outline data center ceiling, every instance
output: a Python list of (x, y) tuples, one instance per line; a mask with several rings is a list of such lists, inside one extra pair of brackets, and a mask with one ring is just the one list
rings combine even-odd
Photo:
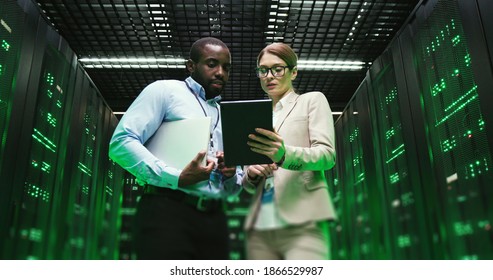
[(184, 79), (187, 75), (184, 66), (191, 44), (201, 37), (210, 36), (221, 38), (231, 49), (233, 66), (229, 82), (223, 95), (223, 100), (262, 99), (264, 95), (254, 72), (257, 54), (266, 45), (273, 42), (289, 43), (300, 57), (299, 73), (294, 85), (301, 92), (316, 90), (321, 91), (326, 95), (333, 111), (342, 111), (365, 76), (372, 62), (383, 52), (420, 0), (348, 0), (342, 1), (284, 0), (203, 1), (199, 0), (144, 1), (132, 0), (80, 0), (76, 1), (38, 0), (38, 5), (57, 31), (65, 38), (110, 107), (115, 112), (124, 112), (146, 84), (159, 79)]

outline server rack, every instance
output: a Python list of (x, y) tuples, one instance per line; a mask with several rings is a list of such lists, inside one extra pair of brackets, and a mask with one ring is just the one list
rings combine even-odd
[[(467, 1), (461, 0), (458, 2), (461, 19), (464, 31), (469, 47), (468, 52), (472, 55), (473, 61), (477, 61), (472, 68), (474, 74), (474, 78), (477, 84), (485, 90), (493, 88), (493, 81), (491, 78), (493, 74), (493, 19), (490, 15), (493, 10), (493, 2), (486, 0)], [(489, 104), (493, 104), (493, 95), (489, 94), (483, 94), (480, 90), (480, 105), (482, 112), (490, 111)], [(486, 132), (489, 143), (490, 149), (493, 150), (493, 129), (487, 129)], [(483, 116), (487, 124), (493, 123), (493, 118), (492, 114), (484, 114)]]
[(125, 171), (124, 176), (124, 182), (123, 189), (121, 210), (120, 221), (121, 225), (120, 230), (119, 255), (119, 259), (126, 260), (131, 260), (136, 259), (136, 257), (132, 242), (133, 242), (133, 226), (134, 218), (136, 211), (137, 205), (140, 198), (143, 193), (143, 188), (138, 185), (135, 177), (127, 171)]
[[(492, 257), (491, 242), (490, 221), (493, 213), (488, 203), (491, 191), (488, 185), (493, 178), (490, 168), (492, 161), (491, 147), (487, 135), (488, 124), (483, 117), (491, 112), (481, 110), (481, 98), (488, 95), (489, 88), (477, 82), (474, 69), (482, 57), (469, 52), (477, 46), (472, 45), (465, 33), (458, 1), (439, 1), (427, 3), (431, 12), (427, 17), (426, 6), (418, 15), (418, 25), (413, 35), (413, 58), (407, 57), (407, 61), (414, 60), (413, 69), (406, 69), (406, 74), (413, 71), (416, 73), (420, 105), (424, 128), (427, 151), (433, 170), (434, 182), (437, 199), (430, 208), (434, 206), (438, 215), (437, 220), (441, 229), (440, 236), (445, 259), (488, 259)], [(483, 76), (489, 72), (478, 73)], [(418, 104), (413, 105), (418, 110)]]
[[(115, 162), (106, 156), (108, 153), (109, 146), (103, 144), (102, 158), (106, 157), (106, 166), (101, 169), (105, 170), (104, 185), (105, 190), (104, 199), (100, 207), (104, 209), (102, 230), (99, 233), (99, 242), (97, 246), (103, 247), (103, 249), (100, 253), (102, 259), (119, 259), (120, 254), (119, 253), (120, 244), (121, 214), (124, 179), (124, 174), (122, 168)], [(103, 137), (103, 141), (110, 139), (116, 126), (118, 121), (109, 110), (105, 110), (107, 127), (106, 131), (107, 135)]]
[(14, 94), (17, 76), (16, 74), (19, 66), (20, 56), (22, 45), (22, 35), (23, 31), (22, 24), (23, 15), (21, 9), (14, 3), (8, 2), (0, 7), (0, 18), (3, 24), (0, 27), (0, 87), (2, 90), (0, 93), (0, 169), (4, 161), (4, 156), (6, 141), (9, 131), (8, 126), (13, 107)]
[(408, 103), (408, 93), (403, 73), (403, 64), (401, 58), (399, 41), (395, 40), (389, 47), (374, 63), (368, 74), (371, 87), (370, 102), (371, 128), (376, 157), (375, 165), (378, 178), (382, 178), (377, 186), (381, 189), (382, 197), (382, 202), (388, 215), (387, 231), (390, 235), (391, 259), (441, 258), (439, 256), (434, 256), (433, 241), (429, 234), (433, 226), (427, 214), (423, 185), (422, 175), (419, 171), (417, 154), (415, 142), (415, 134), (411, 118), (411, 113)]
[[(490, 49), (486, 43), (491, 39), (491, 26), (483, 25), (490, 20), (479, 15), (491, 14), (492, 5), (484, 1), (431, 1), (423, 1), (382, 56), (376, 60), (362, 85), (368, 85), (368, 93), (359, 98), (367, 98), (370, 108), (367, 117), (371, 124), (360, 123), (359, 129), (366, 129), (373, 138), (369, 141), (372, 145), (352, 150), (348, 130), (354, 128), (354, 114), (361, 91), (356, 92), (350, 104), (336, 123), (337, 133), (342, 134), (343, 140), (338, 150), (338, 164), (345, 164), (341, 171), (341, 190), (354, 185), (354, 162), (358, 162), (363, 153), (366, 160), (372, 160), (375, 168), (366, 163), (363, 184), (382, 190), (372, 195), (363, 189), (355, 193), (343, 192), (344, 204), (352, 206), (353, 212), (342, 211), (342, 222), (353, 218), (358, 208), (355, 204), (359, 197), (367, 197), (368, 229), (381, 228), (377, 236), (384, 239), (382, 245), (390, 254), (369, 255), (370, 258), (407, 259), (489, 259), (493, 258), (492, 249), (491, 220), (492, 216), (490, 183), (493, 175), (491, 170), (492, 152), (492, 113), (487, 104), (491, 104), (492, 73)], [(358, 245), (364, 229), (353, 224), (354, 233), (347, 233), (346, 238)], [(349, 259), (363, 259), (369, 257), (348, 245)]]
[(243, 260), (247, 258), (245, 247), (246, 233), (245, 235), (244, 224), (245, 218), (248, 213), (250, 204), (253, 199), (253, 195), (243, 190), (238, 196), (233, 197), (229, 197), (226, 201), (226, 213), (228, 220), (230, 254), (229, 258), (232, 260)]
[(53, 223), (51, 212), (56, 206), (55, 193), (60, 190), (63, 171), (63, 152), (67, 147), (67, 138), (68, 132), (65, 128), (71, 102), (69, 93), (72, 69), (67, 58), (71, 57), (70, 53), (63, 54), (58, 48), (56, 37), (46, 25), (38, 24), (36, 35), (36, 45), (27, 88), (29, 96), (26, 100), (19, 146), (23, 148), (14, 161), (16, 168), (13, 173), (13, 182), (12, 186), (16, 191), (14, 198), (14, 205), (16, 205), (12, 239), (9, 243), (16, 247), (16, 256), (23, 258), (49, 258), (48, 245), (54, 239), (50, 239), (46, 233)]
[(369, 82), (365, 79), (356, 92), (351, 101), (335, 124), (337, 139), (337, 163), (341, 176), (338, 182), (340, 191), (341, 200), (338, 212), (340, 225), (346, 236), (341, 239), (346, 240), (348, 246), (346, 250), (348, 259), (388, 259), (389, 250), (388, 237), (384, 224), (386, 213), (384, 205), (379, 203), (381, 199), (380, 178), (376, 176), (375, 165), (375, 155), (373, 149), (374, 144), (371, 138), (369, 108), (369, 95)]
[[(11, 187), (15, 167), (12, 161), (16, 156), (17, 146), (21, 131), (19, 124), (22, 120), (22, 112), (14, 109), (18, 106), (23, 106), (26, 96), (28, 75), (18, 75), (18, 73), (25, 73), (29, 71), (31, 64), (33, 53), (35, 33), (35, 29), (31, 27), (34, 21), (32, 17), (28, 17), (14, 1), (7, 1), (0, 6), (0, 16), (4, 23), (0, 28), (0, 33), (2, 45), (0, 52), (0, 61), (2, 69), (0, 75), (0, 85), (3, 90), (0, 94), (0, 163), (0, 173), (2, 180), (0, 184), (0, 212), (3, 213), (0, 217), (0, 244), (6, 237), (9, 230), (6, 225), (12, 221), (11, 211), (14, 206), (10, 203), (10, 199), (14, 191)], [(24, 22), (30, 23), (27, 27)]]
[[(341, 259), (345, 260), (348, 259), (349, 254), (347, 250), (351, 242), (346, 237), (346, 232), (349, 228), (345, 228), (339, 217), (343, 217), (344, 211), (342, 205), (343, 200), (342, 187), (340, 183), (340, 175), (339, 166), (337, 163), (332, 169), (325, 171), (326, 180), (327, 180), (329, 191), (338, 219), (329, 222), (329, 250), (331, 259)], [(338, 134), (336, 134), (336, 150), (340, 142), (337, 138)]]
[[(51, 28), (32, 1), (11, 1), (4, 0), (1, 7), (8, 7), (9, 16), (4, 19), (16, 18), (18, 22), (10, 25), (2, 23), (3, 29), (15, 28), (23, 36), (13, 43), (12, 48), (18, 47), (16, 61), (2, 53), (1, 60), (9, 63), (8, 73), (2, 81), (11, 82), (8, 107), (8, 116), (2, 124), (2, 152), (0, 170), (3, 180), (0, 190), (1, 196), (0, 240), (1, 258), (10, 259), (89, 259), (114, 258), (119, 223), (115, 217), (119, 215), (120, 201), (119, 194), (122, 169), (110, 164), (108, 153), (109, 131), (115, 127), (116, 120), (83, 69), (77, 62), (77, 58), (64, 39)], [(103, 230), (109, 230), (113, 235), (103, 235)], [(3, 48), (10, 49), (9, 45), (5, 43)]]

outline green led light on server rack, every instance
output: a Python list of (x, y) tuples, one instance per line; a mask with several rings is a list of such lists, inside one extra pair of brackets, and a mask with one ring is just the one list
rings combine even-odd
[(472, 66), (471, 65), (471, 61), (470, 54), (468, 54), (464, 56), (465, 65), (468, 67)]
[[(431, 55), (432, 52), (436, 52), (437, 48), (441, 46), (440, 42), (444, 42), (446, 40), (445, 33), (448, 35), (451, 35), (451, 29), (455, 31), (455, 24), (454, 19), (451, 19), (451, 22), (449, 27), (449, 24), (445, 25), (445, 30), (443, 30), (443, 29), (439, 31), (440, 36), (436, 36), (434, 41), (431, 41), (430, 46), (423, 47), (425, 48), (428, 55)], [(452, 42), (456, 42), (456, 41), (460, 42), (460, 38), (455, 37), (455, 41), (452, 38)], [(450, 28), (451, 25), (452, 28)]]
[(385, 132), (386, 138), (388, 140), (393, 137), (396, 133), (395, 134), (395, 130), (393, 127), (391, 128)]
[(391, 151), (391, 157), (386, 161), (387, 165), (389, 163), (401, 155), (405, 152), (405, 146), (406, 145), (402, 144), (395, 149)]
[(454, 229), (454, 233), (455, 231), (456, 236), (461, 236), (472, 235), (474, 232), (472, 225), (469, 223), (467, 223), (460, 221), (453, 223)]
[(78, 167), (80, 171), (81, 169), (81, 171), (89, 176), (92, 176), (92, 171), (86, 166), (82, 163), (80, 162), (78, 162)]
[(53, 152), (55, 152), (57, 146), (49, 139), (43, 135), (40, 131), (35, 128), (34, 127), (34, 132), (32, 135), (32, 137), (44, 146), (49, 150)]
[(10, 47), (10, 45), (6, 40), (2, 40), (1, 47), (3, 49), (6, 51), (9, 51)]
[(31, 163), (32, 167), (36, 168), (40, 167), (40, 170), (48, 174), (49, 174), (51, 169), (51, 165), (46, 162), (43, 161), (41, 164), (41, 167), (40, 165), (36, 160), (32, 160)]
[(439, 83), (433, 85), (431, 92), (432, 92), (432, 96), (434, 97), (438, 95), (440, 93), (445, 89), (446, 89), (446, 84), (444, 79), (442, 78), (441, 78)]
[(391, 174), (389, 179), (390, 179), (391, 184), (394, 184), (400, 181), (400, 177), (398, 172), (397, 172), (393, 174)]
[[(453, 111), (452, 111), (441, 119), (435, 124), (435, 128), (442, 124), (446, 121), (451, 117), (460, 111), (469, 104), (473, 101), (477, 99), (478, 95), (477, 94), (477, 85), (474, 85), (468, 92), (459, 98), (451, 104), (446, 108), (444, 109), (444, 113), (453, 109)], [(469, 97), (470, 94), (471, 96), (474, 92), (474, 95)]]
[(46, 81), (49, 85), (53, 85), (54, 83), (54, 78), (52, 74), (51, 73), (47, 73), (46, 80)]
[(105, 193), (111, 196), (113, 195), (113, 188), (112, 190), (109, 186), (105, 186)]
[(456, 35), (453, 39), (452, 37), (452, 44), (454, 47), (458, 45), (461, 41), (460, 35)]
[(452, 138), (443, 140), (441, 141), (440, 146), (443, 153), (448, 152), (452, 150), (457, 146), (457, 142), (454, 138), (456, 137), (452, 136)]
[(41, 170), (47, 173), (50, 173), (51, 167), (51, 165), (43, 161), (42, 163)]
[(479, 174), (480, 174), (484, 171), (487, 172), (489, 169), (488, 159), (486, 158), (482, 158), (482, 160), (477, 160), (473, 163), (471, 163), (465, 168), (469, 167), (466, 173), (466, 179), (468, 174), (471, 177), (475, 177), (477, 172)]
[(47, 116), (47, 121), (52, 127), (56, 127), (57, 121), (57, 119), (50, 113), (48, 113)]
[(411, 240), (411, 236), (409, 235), (402, 235), (397, 237), (397, 245), (399, 248), (403, 248), (410, 247), (412, 244)]
[[(357, 182), (356, 180), (355, 185), (364, 181), (365, 179), (365, 173), (364, 172), (360, 173), (357, 177)], [(362, 201), (362, 197), (359, 197), (361, 201)]]
[(489, 230), (491, 229), (491, 225), (489, 221), (487, 220), (481, 220), (479, 221), (478, 222), (478, 227), (485, 230)]
[(478, 121), (478, 126), (480, 131), (483, 131), (485, 127), (485, 123), (483, 119), (481, 117)]
[(93, 157), (93, 149), (92, 149), (88, 147), (86, 147), (86, 154), (91, 157)]
[(37, 198), (41, 198), (42, 201), (48, 202), (50, 197), (50, 193), (47, 191), (35, 185), (26, 183), (26, 193), (32, 197)]
[(20, 230), (20, 235), (28, 239), (29, 240), (36, 242), (38, 242), (42, 241), (43, 232), (41, 229), (35, 228), (31, 228), (27, 229), (24, 229)]
[(81, 189), (81, 192), (86, 195), (90, 194), (89, 193), (89, 187), (85, 185), (83, 185)]
[(388, 105), (389, 104), (396, 99), (398, 92), (396, 87), (394, 87), (391, 91), (389, 95), (385, 97), (385, 103)]
[(413, 192), (406, 192), (401, 195), (402, 206), (407, 207), (405, 206), (413, 205), (415, 202), (414, 196)]
[(349, 139), (350, 137), (350, 142), (352, 142), (358, 137), (359, 133), (359, 129), (355, 129), (353, 133), (350, 134)]

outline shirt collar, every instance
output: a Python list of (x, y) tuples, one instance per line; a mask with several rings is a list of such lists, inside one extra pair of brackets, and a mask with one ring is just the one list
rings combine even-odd
[(205, 95), (205, 91), (203, 87), (198, 83), (191, 77), (191, 76), (187, 78), (186, 77), (185, 82), (187, 86), (192, 92), (194, 94), (198, 96), (204, 100), (206, 100)]
[(288, 97), (293, 94), (295, 93), (292, 91), (283, 96), (277, 103), (274, 109), (276, 111), (280, 111), (286, 104), (290, 98)]
[(191, 76), (187, 78), (186, 77), (185, 82), (187, 86), (192, 92), (194, 94), (211, 104), (216, 104), (222, 99), (221, 95), (219, 95), (211, 99), (207, 100), (205, 95), (205, 91), (203, 87), (198, 83), (197, 83)]

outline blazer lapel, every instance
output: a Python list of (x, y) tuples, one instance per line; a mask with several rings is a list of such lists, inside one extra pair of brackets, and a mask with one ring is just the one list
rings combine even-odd
[(286, 118), (291, 112), (295, 106), (298, 98), (300, 95), (293, 92), (291, 92), (284, 98), (286, 98), (285, 107), (283, 108), (282, 109), (275, 125), (275, 131), (278, 132), (282, 126)]

